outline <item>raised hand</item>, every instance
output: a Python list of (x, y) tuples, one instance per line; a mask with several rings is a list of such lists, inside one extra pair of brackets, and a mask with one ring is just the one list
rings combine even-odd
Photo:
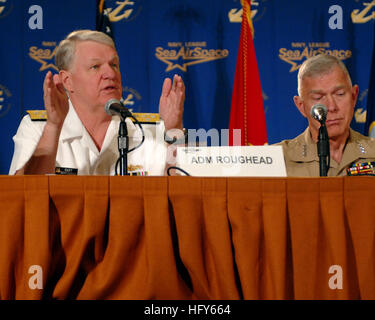
[(185, 92), (185, 88), (184, 83), (181, 77), (177, 75), (174, 75), (173, 84), (169, 78), (165, 79), (163, 84), (162, 91), (159, 104), (159, 113), (164, 122), (166, 132), (167, 130), (174, 129), (182, 129), (183, 125), (182, 121), (184, 108)]
[(51, 71), (48, 71), (45, 77), (43, 85), (44, 95), (44, 100), (45, 108), (47, 112), (47, 122), (60, 128), (62, 127), (64, 121), (69, 109), (69, 104), (67, 96), (60, 78), (57, 74), (53, 75)]

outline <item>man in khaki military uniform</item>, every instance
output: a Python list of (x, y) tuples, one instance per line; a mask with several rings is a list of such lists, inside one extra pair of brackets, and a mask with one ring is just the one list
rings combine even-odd
[(325, 105), (328, 111), (326, 122), (330, 146), (330, 164), (327, 176), (343, 176), (348, 175), (348, 169), (354, 174), (361, 172), (359, 167), (370, 167), (369, 172), (372, 172), (372, 165), (367, 163), (375, 161), (375, 139), (364, 136), (350, 128), (350, 123), (352, 119), (359, 89), (357, 85), (353, 86), (348, 72), (344, 64), (338, 58), (328, 55), (317, 55), (305, 61), (300, 68), (298, 75), (298, 96), (294, 96), (294, 102), (301, 113), (308, 121), (308, 127), (302, 134), (291, 140), (285, 140), (279, 143), (283, 148), (287, 172), (287, 176), (320, 176), (319, 159), (317, 151), (317, 145), (320, 123), (309, 114), (312, 106), (319, 103)]

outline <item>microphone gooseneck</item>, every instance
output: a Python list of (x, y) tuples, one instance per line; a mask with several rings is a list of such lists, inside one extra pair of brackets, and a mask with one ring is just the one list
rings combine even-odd
[(328, 110), (323, 104), (317, 104), (311, 107), (310, 113), (313, 118), (320, 122), (320, 126), (318, 134), (317, 152), (319, 157), (320, 176), (327, 176), (330, 163), (330, 153), (329, 138), (327, 129), (325, 124), (327, 117)]
[[(118, 137), (118, 145), (119, 157), (115, 165), (115, 175), (122, 175), (120, 176), (128, 175), (127, 158), (127, 154), (138, 148), (142, 145), (145, 139), (145, 135), (142, 126), (129, 110), (129, 109), (124, 106), (121, 101), (113, 98), (113, 99), (108, 100), (104, 107), (107, 114), (111, 116), (119, 115), (121, 119), (119, 126)], [(129, 150), (129, 139), (126, 122), (125, 121), (127, 117), (131, 117), (139, 127), (142, 133), (142, 141), (136, 146)], [(120, 166), (120, 171), (118, 174), (118, 166)]]

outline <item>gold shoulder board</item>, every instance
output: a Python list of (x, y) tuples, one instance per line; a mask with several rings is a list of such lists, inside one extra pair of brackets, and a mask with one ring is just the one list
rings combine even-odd
[(46, 110), (27, 110), (27, 112), (29, 115), (32, 121), (46, 121), (47, 119), (47, 114)]
[[(160, 115), (157, 113), (133, 113), (133, 115), (140, 123), (147, 124), (156, 124), (160, 122)], [(133, 118), (132, 121), (134, 122)]]

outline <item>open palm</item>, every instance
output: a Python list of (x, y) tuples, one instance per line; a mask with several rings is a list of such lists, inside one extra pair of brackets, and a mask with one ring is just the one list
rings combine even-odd
[(167, 78), (165, 79), (163, 84), (162, 91), (159, 104), (159, 111), (160, 115), (164, 122), (166, 132), (167, 130), (174, 129), (182, 129), (183, 127), (182, 120), (184, 108), (185, 92), (185, 88), (184, 83), (181, 77), (175, 74), (172, 84), (171, 79)]
[(61, 127), (64, 121), (69, 109), (69, 105), (68, 98), (66, 94), (62, 83), (61, 82), (59, 75), (56, 74), (54, 75), (49, 71), (46, 75), (43, 86), (44, 92), (44, 100), (45, 106), (47, 113), (47, 120), (51, 123)]

